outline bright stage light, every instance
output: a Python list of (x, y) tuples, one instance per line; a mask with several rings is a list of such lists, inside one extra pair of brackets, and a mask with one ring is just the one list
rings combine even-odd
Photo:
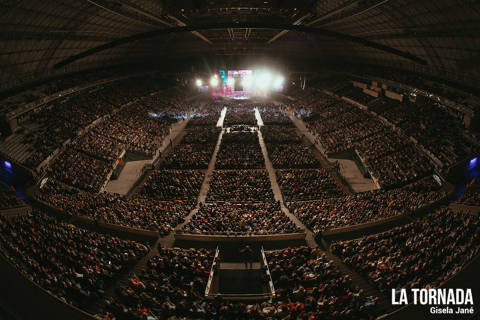
[(201, 87), (203, 83), (201, 79), (197, 79), (196, 81), (196, 85), (199, 87)]
[(249, 89), (252, 85), (253, 81), (254, 82), (251, 76), (245, 76), (241, 81), (241, 85), (242, 85), (244, 89)]
[(274, 86), (273, 84), (274, 89), (278, 89), (277, 90), (281, 88), (284, 82), (284, 80), (283, 76), (279, 75), (280, 76), (277, 76), (274, 82)]
[(271, 73), (267, 71), (263, 71), (259, 76), (257, 79), (256, 84), (257, 87), (264, 91), (269, 89), (271, 85), (272, 77)]
[(227, 79), (227, 85), (231, 87), (233, 87), (235, 83), (235, 79), (231, 77)]
[(217, 87), (219, 82), (217, 76), (215, 75), (216, 76), (212, 76), (210, 80), (210, 85), (213, 87)]

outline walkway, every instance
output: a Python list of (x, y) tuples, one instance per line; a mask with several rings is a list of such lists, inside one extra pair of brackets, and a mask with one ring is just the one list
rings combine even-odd
[(260, 114), (258, 108), (254, 108), (255, 112), (255, 117), (257, 121), (257, 125), (260, 127), (265, 125), (264, 124)]
[(219, 127), (223, 127), (223, 124), (227, 110), (227, 107), (224, 107), (221, 112), (219, 119), (216, 126)]
[(267, 150), (262, 134), (260, 130), (258, 130), (259, 141), (261, 148), (265, 161), (266, 168), (268, 172), (271, 185), (275, 200), (280, 201), (282, 210), (290, 219), (297, 226), (302, 229), (306, 231), (306, 236), (305, 241), (309, 247), (316, 247), (318, 246), (315, 240), (312, 232), (295, 216), (289, 212), (288, 208), (284, 205), (281, 191), (276, 178), (276, 174), (272, 164), (269, 158)]
[[(149, 160), (131, 161), (127, 162), (120, 175), (116, 180), (112, 180), (108, 182), (107, 186), (105, 187), (105, 191), (122, 195), (126, 195), (136, 183), (143, 173), (142, 169), (146, 165), (152, 164), (156, 159), (154, 158)], [(185, 120), (181, 120), (171, 126), (171, 130), (168, 136), (165, 137), (162, 144), (159, 149), (161, 155), (169, 146), (171, 141), (175, 140), (179, 134), (183, 131), (187, 123), (189, 118)]]
[(295, 125), (298, 129), (315, 148), (315, 149), (319, 151), (324, 158), (330, 163), (337, 161), (341, 162), (340, 163), (340, 173), (344, 180), (350, 187), (354, 192), (362, 192), (376, 189), (375, 185), (372, 179), (365, 178), (358, 167), (354, 161), (346, 159), (336, 159), (327, 157), (325, 149), (318, 143), (316, 143), (316, 137), (308, 129), (303, 121), (299, 119), (292, 113), (286, 113), (292, 120)]
[[(181, 230), (184, 225), (188, 223), (193, 215), (197, 212), (199, 207), (199, 203), (204, 203), (209, 189), (209, 184), (215, 167), (216, 159), (221, 144), (223, 133), (223, 129), (219, 135), (214, 151), (210, 160), (209, 165), (204, 178), (202, 185), (200, 189), (196, 207), (191, 211), (187, 217), (186, 216), (184, 222), (176, 226), (175, 230)], [(162, 246), (168, 247), (173, 245), (174, 241), (174, 236), (172, 232), (168, 237), (166, 237), (161, 240)], [(223, 118), (225, 115), (223, 112)], [(221, 120), (223, 124), (223, 119), (221, 119)]]
[(452, 203), (448, 206), (453, 210), (475, 215), (480, 215), (480, 207), (478, 206), (472, 206), (459, 203)]
[(368, 191), (377, 189), (372, 179), (364, 177), (356, 164), (353, 160), (345, 159), (340, 159), (330, 158), (331, 161), (338, 161), (340, 165), (340, 174), (355, 193)]
[(200, 203), (204, 203), (209, 189), (209, 185), (213, 171), (215, 167), (216, 159), (221, 143), (223, 134), (223, 130), (222, 130), (219, 135), (213, 154), (206, 172), (204, 180), (200, 189), (198, 200), (197, 202)]

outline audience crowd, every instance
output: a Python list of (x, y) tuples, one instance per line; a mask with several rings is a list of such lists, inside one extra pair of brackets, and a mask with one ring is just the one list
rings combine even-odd
[(344, 193), (335, 180), (331, 177), (331, 173), (324, 169), (298, 169), (294, 170), (288, 169), (276, 170), (277, 180), (285, 201), (298, 201), (318, 199), (325, 199), (329, 198), (340, 197), (344, 195)]
[[(275, 200), (258, 137), (254, 107), (259, 109), (265, 126), (260, 129), (288, 208), (316, 235), (326, 230), (370, 222), (412, 212), (444, 198), (446, 194), (430, 175), (433, 170), (432, 161), (417, 149), (407, 137), (413, 137), (449, 165), (468, 156), (476, 148), (463, 140), (461, 129), (447, 114), (435, 112), (438, 107), (427, 103), (421, 105), (416, 114), (411, 103), (382, 104), (347, 86), (339, 86), (335, 91), (366, 104), (401, 129), (398, 133), (365, 111), (315, 90), (306, 90), (293, 105), (296, 113), (303, 116), (308, 126), (328, 153), (355, 151), (384, 189), (347, 196), (308, 146), (304, 145), (291, 121), (282, 111), (263, 104), (235, 106), (229, 102), (221, 143), (207, 198), (180, 231), (189, 234), (222, 235), (261, 235), (305, 232), (289, 219)], [(126, 88), (120, 85), (69, 98), (39, 111), (44, 138), (31, 136), (35, 159), (27, 159), (26, 165), (35, 166), (68, 139), (73, 139), (72, 144), (51, 163), (36, 198), (69, 216), (84, 216), (100, 222), (169, 234), (194, 208), (204, 177), (204, 171), (185, 169), (207, 169), (222, 128), (215, 127), (222, 105), (212, 104), (195, 111), (181, 143), (166, 156), (161, 167), (148, 176), (138, 195), (129, 197), (100, 192), (123, 149), (152, 156), (169, 132), (171, 125), (191, 109), (180, 90), (170, 89), (162, 93), (145, 96), (125, 105), (140, 93), (147, 94), (147, 89)], [(302, 247), (266, 253), (276, 294), (272, 300), (253, 304), (204, 299), (204, 292), (214, 254), (209, 250), (162, 249), (148, 261), (145, 269), (131, 275), (112, 297), (107, 297), (99, 316), (108, 319), (167, 319), (171, 317), (214, 319), (242, 318), (251, 319), (367, 319), (372, 317), (375, 298), (366, 297), (320, 250)], [(68, 303), (82, 307), (103, 296), (106, 287), (150, 250), (143, 244), (84, 230), (34, 211), (33, 215), (7, 220), (0, 216), (0, 249), (13, 265), (30, 279)], [(437, 287), (464, 267), (480, 251), (479, 218), (442, 209), (409, 224), (380, 234), (333, 244), (331, 249), (347, 264), (366, 277), (382, 291), (392, 288)], [(13, 191), (3, 188), (0, 193), (0, 207), (13, 207), (19, 203)], [(479, 205), (478, 187), (468, 189), (458, 202)], [(102, 118), (83, 135), (75, 137), (98, 118)], [(447, 145), (438, 147), (439, 139), (447, 139)], [(443, 133), (440, 126), (450, 126)]]
[(96, 158), (107, 161), (115, 161), (120, 155), (124, 148), (122, 144), (118, 141), (104, 136), (94, 131), (89, 131), (88, 133), (72, 142), (72, 147), (75, 149), (93, 157)]
[[(145, 77), (145, 79), (134, 78), (117, 81), (67, 96), (33, 111), (26, 116), (29, 120), (24, 124), (25, 130), (24, 137), (31, 154), (23, 164), (34, 169), (66, 141), (74, 138), (87, 126), (95, 121), (113, 112), (124, 104), (138, 97), (159, 89), (167, 84), (164, 82), (147, 80), (151, 77)], [(115, 138), (107, 132), (100, 132), (104, 137)]]
[(480, 148), (477, 143), (466, 137), (464, 133), (465, 129), (464, 124), (454, 117), (443, 107), (437, 102), (433, 100), (419, 98), (415, 103), (411, 102), (407, 100), (402, 103), (388, 102), (383, 104), (379, 103), (375, 104), (373, 110), (401, 129), (406, 135), (415, 138), (422, 145), (436, 156), (445, 166), (450, 167), (474, 154), (478, 154)]
[(229, 144), (258, 144), (259, 142), (258, 134), (256, 129), (252, 129), (251, 127), (242, 125), (236, 125), (226, 129), (222, 137), (222, 143)]
[(250, 170), (220, 171), (216, 170), (213, 174), (210, 183), (207, 201), (244, 201), (263, 202), (274, 201), (274, 197), (269, 178), (268, 172), (265, 170)]
[(378, 180), (381, 186), (388, 187), (397, 187), (426, 176), (433, 172), (433, 167), (432, 163), (427, 156), (421, 153), (412, 145), (400, 151), (391, 154), (382, 158), (377, 158), (366, 162), (372, 173)]
[(146, 107), (138, 102), (126, 106), (116, 113), (111, 115), (95, 127), (95, 130), (103, 134), (119, 141), (125, 144), (127, 150), (152, 156), (160, 146), (162, 141), (169, 133), (170, 125), (177, 120), (166, 115), (161, 117), (157, 114), (161, 111), (160, 106), (152, 107)]
[(136, 273), (132, 273), (127, 282), (117, 289), (114, 296), (105, 299), (103, 308), (100, 313), (100, 319), (110, 319), (112, 315), (117, 319), (158, 320), (175, 318), (180, 319), (216, 319), (222, 311), (214, 306), (204, 298), (204, 294), (215, 252), (207, 249), (167, 249), (159, 248), (158, 253), (149, 259), (145, 268)]
[(320, 162), (309, 147), (305, 145), (296, 143), (287, 143), (283, 144), (267, 143), (266, 145), (269, 157), (271, 161), (274, 168), (317, 168), (321, 167)]
[(212, 300), (205, 299), (204, 294), (214, 257), (214, 252), (207, 249), (159, 249), (159, 253), (149, 260), (146, 267), (139, 272), (131, 275), (127, 282), (117, 289), (114, 296), (106, 299), (99, 315), (102, 319), (113, 317), (120, 319), (154, 320), (175, 318), (188, 319), (319, 319), (371, 319), (375, 313), (375, 308), (367, 305), (375, 304), (376, 297), (366, 297), (362, 290), (353, 286), (349, 277), (344, 275), (318, 249), (302, 248), (267, 252), (268, 262), (275, 282), (276, 294), (271, 300), (260, 302), (236, 302), (219, 298)]
[(222, 128), (213, 126), (206, 126), (194, 127), (187, 129), (185, 134), (182, 139), (182, 143), (193, 144), (209, 144), (213, 143), (214, 145), (217, 141)]
[(223, 125), (224, 127), (228, 126), (237, 125), (248, 125), (255, 126), (257, 125), (257, 121), (253, 107), (248, 107), (238, 106), (236, 107), (228, 107), (224, 120)]
[[(352, 281), (348, 275), (343, 275), (338, 268), (321, 250), (307, 247), (299, 247), (275, 251), (265, 252), (276, 293), (275, 303), (269, 308), (270, 315), (276, 319), (371, 319), (375, 312), (374, 305), (378, 297), (367, 297), (362, 289), (353, 286)], [(371, 306), (367, 307), (365, 302), (370, 302)], [(278, 304), (284, 305), (279, 311)]]
[(204, 173), (196, 170), (154, 170), (148, 177), (145, 182), (140, 193), (144, 196), (148, 198), (162, 200), (196, 200), (198, 196), (204, 177)]
[(86, 193), (70, 188), (55, 181), (49, 179), (36, 195), (36, 198), (61, 211), (67, 216), (71, 215), (78, 216), (86, 216), (98, 221), (112, 224), (116, 224), (134, 228), (156, 231), (162, 235), (166, 235), (172, 231), (176, 226), (184, 221), (184, 219), (194, 207), (194, 203), (187, 201), (163, 201), (142, 197), (126, 197), (105, 193), (96, 194)]
[(309, 115), (304, 119), (308, 127), (316, 137), (316, 142), (321, 144), (328, 154), (333, 154), (348, 151), (356, 151), (365, 161), (367, 168), (378, 181), (382, 187), (397, 187), (426, 176), (433, 171), (433, 163), (426, 155), (422, 154), (406, 136), (394, 131), (379, 119), (371, 115), (366, 111), (342, 101), (334, 100), (330, 97), (323, 97), (324, 93), (312, 93), (312, 102), (316, 96), (324, 102), (315, 103), (311, 106)]
[[(224, 143), (223, 138), (216, 160), (216, 169), (248, 169), (265, 168), (265, 162), (261, 148), (258, 141), (256, 144), (252, 143), (245, 144), (237, 143)], [(225, 137), (224, 133), (223, 137)]]
[(5, 209), (19, 207), (24, 205), (24, 204), (20, 199), (16, 193), (14, 188), (7, 185), (2, 182), (0, 182), (0, 209)]
[(173, 149), (165, 158), (161, 164), (162, 168), (175, 169), (207, 169), (214, 151), (216, 143), (207, 143), (203, 144), (201, 143), (189, 144), (181, 142), (180, 144), (173, 147)]
[(107, 176), (113, 168), (113, 163), (97, 159), (70, 148), (66, 150), (50, 164), (47, 171), (49, 176), (75, 187), (92, 192), (99, 192), (106, 182)]
[(220, 117), (221, 110), (223, 106), (212, 104), (213, 105), (202, 106), (201, 110), (197, 110), (197, 111), (192, 113), (189, 121), (187, 125), (187, 129), (192, 129), (190, 128), (205, 126), (212, 127), (216, 126)]
[(112, 284), (127, 268), (135, 263), (149, 251), (148, 247), (135, 241), (121, 239), (89, 230), (79, 228), (64, 222), (59, 222), (39, 211), (35, 211), (30, 215), (7, 220), (0, 215), (0, 249), (5, 257), (22, 273), (30, 280), (37, 284), (66, 303), (82, 307), (103, 296), (108, 285)]
[(276, 202), (260, 203), (248, 203), (221, 202), (213, 203), (201, 204), (197, 212), (193, 215), (191, 219), (183, 228), (183, 232), (197, 234), (241, 235), (253, 234), (257, 235), (293, 233), (302, 231), (281, 211), (280, 203)]
[(200, 126), (194, 126), (187, 130), (179, 145), (175, 146), (171, 152), (167, 156), (162, 163), (162, 167), (167, 168), (190, 169), (207, 169), (215, 148), (221, 129), (211, 125), (210, 126), (202, 125)]
[(391, 288), (403, 288), (407, 289), (428, 287), (437, 288), (450, 278), (456, 274), (480, 252), (480, 221), (478, 216), (454, 212), (446, 208), (441, 208), (425, 217), (403, 226), (381, 233), (354, 240), (335, 243), (332, 246), (332, 251), (343, 259), (345, 263), (367, 278), (382, 291), (388, 293)]
[(431, 178), (426, 179), (415, 183), (402, 189), (388, 190), (376, 190), (345, 196), (334, 198), (313, 201), (299, 202), (288, 202), (287, 205), (290, 211), (294, 214), (311, 230), (316, 234), (326, 230), (363, 223), (376, 221), (382, 219), (402, 214), (408, 214), (415, 210), (442, 199), (446, 196), (445, 192), (441, 191), (437, 183)]
[(261, 126), (261, 131), (263, 139), (264, 139), (265, 143), (301, 143), (301, 137), (297, 133), (297, 128), (291, 128), (283, 126), (274, 125), (267, 125), (262, 127)]
[(363, 92), (363, 89), (352, 85), (341, 89), (341, 90), (335, 93), (339, 96), (346, 96), (346, 97), (351, 99), (364, 105), (368, 105), (373, 101), (377, 99), (377, 98), (373, 96)]
[(263, 108), (259, 105), (258, 109), (264, 125), (280, 125), (286, 127), (292, 127), (293, 125), (292, 121), (290, 119), (282, 110), (278, 109), (274, 109), (273, 107), (269, 106), (264, 106)]

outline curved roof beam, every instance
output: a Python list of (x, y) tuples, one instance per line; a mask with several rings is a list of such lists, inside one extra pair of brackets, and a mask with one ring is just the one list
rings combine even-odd
[(131, 42), (148, 39), (172, 33), (189, 32), (203, 30), (238, 28), (273, 29), (295, 31), (309, 33), (356, 43), (396, 55), (417, 63), (425, 65), (427, 64), (426, 60), (409, 53), (378, 43), (362, 38), (329, 30), (318, 28), (299, 25), (273, 23), (225, 23), (219, 24), (193, 25), (167, 28), (149, 31), (126, 37), (120, 38), (96, 47), (89, 49), (78, 54), (74, 55), (59, 62), (52, 67), (59, 68), (86, 57), (111, 48)]

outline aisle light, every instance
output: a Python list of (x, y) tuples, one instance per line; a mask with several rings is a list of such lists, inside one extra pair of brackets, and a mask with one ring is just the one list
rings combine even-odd
[(10, 169), (12, 168), (12, 166), (11, 162), (7, 161), (4, 161), (3, 163), (5, 168)]

